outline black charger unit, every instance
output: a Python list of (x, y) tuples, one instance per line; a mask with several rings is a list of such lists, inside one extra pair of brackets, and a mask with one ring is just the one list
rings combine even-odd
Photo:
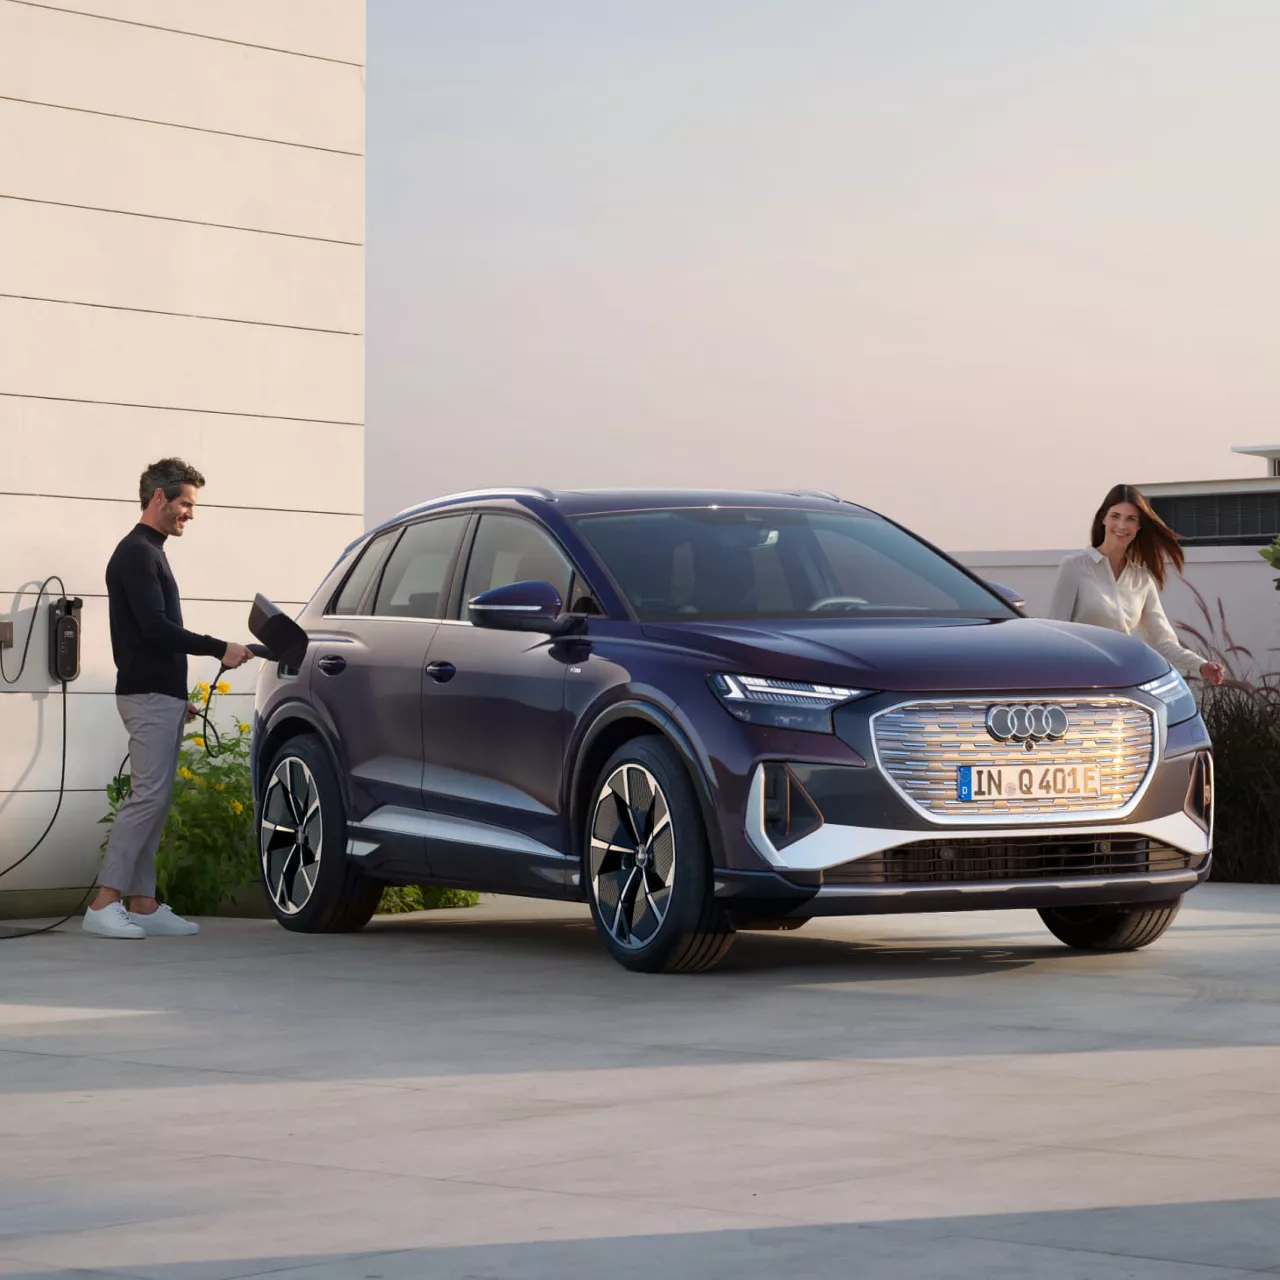
[(75, 680), (80, 675), (81, 624), (80, 616), (83, 605), (82, 598), (69, 598), (64, 596), (50, 603), (49, 644), (49, 673), (54, 682), (65, 683)]

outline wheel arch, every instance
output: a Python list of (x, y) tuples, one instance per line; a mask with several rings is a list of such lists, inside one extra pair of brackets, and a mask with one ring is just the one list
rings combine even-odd
[(256, 756), (253, 784), (255, 804), (259, 803), (269, 766), (274, 755), (284, 741), (297, 736), (313, 737), (321, 744), (338, 779), (345, 811), (350, 813), (350, 799), (346, 777), (337, 754), (324, 727), (302, 704), (294, 703), (281, 708), (270, 720), (266, 726), (261, 747)]
[(594, 719), (584, 734), (575, 755), (568, 804), (570, 850), (581, 858), (587, 811), (595, 781), (607, 761), (619, 747), (637, 738), (656, 737), (665, 741), (675, 750), (692, 782), (703, 820), (713, 865), (722, 863), (722, 841), (711, 781), (689, 736), (667, 711), (650, 703), (630, 700), (613, 704)]

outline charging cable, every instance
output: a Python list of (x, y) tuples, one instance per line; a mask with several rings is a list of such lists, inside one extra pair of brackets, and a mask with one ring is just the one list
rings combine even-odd
[[(55, 809), (44, 830), (28, 851), (8, 866), (0, 870), (0, 879), (27, 861), (43, 843), (52, 829), (60, 812), (65, 793), (67, 753), (67, 683), (64, 679), (61, 683), (62, 699), (61, 715), (62, 723), (62, 735), (59, 788)], [(26, 667), (41, 600), (51, 583), (57, 583), (64, 597), (68, 593), (59, 575), (51, 575), (41, 583), (36, 596), (35, 606), (17, 672), (11, 677), (3, 668), (3, 651), (0, 651), (0, 676), (6, 685), (16, 685), (21, 679)], [(76, 915), (88, 901), (93, 891), (92, 886), (73, 910), (54, 924), (31, 930), (0, 933), (0, 940), (32, 936), (56, 929)]]
[[(0, 871), (0, 879), (24, 863), (37, 851), (49, 834), (60, 812), (65, 792), (67, 749), (67, 681), (62, 680), (62, 740), (58, 797), (53, 814), (41, 835), (28, 851), (9, 866)], [(201, 732), (206, 754), (217, 759), (221, 753), (220, 734), (210, 720), (212, 703), (222, 676), (230, 669), (220, 663), (201, 716)], [(0, 650), (0, 675), (6, 684), (13, 685), (20, 681), (25, 670), (41, 598), (50, 584), (56, 582), (66, 597), (66, 587), (58, 575), (51, 575), (40, 586), (17, 673), (11, 678), (3, 667), (3, 652)], [(92, 884), (84, 896), (72, 911), (54, 923), (37, 929), (15, 932), (0, 932), (0, 941), (37, 935), (53, 931), (69, 921), (81, 911), (97, 888)], [(247, 646), (255, 656), (265, 658), (270, 654), (264, 645), (254, 644)], [(116, 780), (121, 779), (130, 758), (127, 751), (117, 771)]]

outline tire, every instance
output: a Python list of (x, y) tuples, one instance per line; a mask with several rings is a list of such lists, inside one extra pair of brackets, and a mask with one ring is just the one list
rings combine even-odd
[(1135, 950), (1146, 946), (1158, 939), (1172, 923), (1180, 910), (1181, 900), (1173, 902), (1141, 907), (1108, 906), (1041, 909), (1039, 913), (1046, 926), (1058, 939), (1070, 947), (1081, 950), (1118, 952)]
[(689, 776), (674, 750), (662, 739), (646, 736), (623, 745), (608, 759), (590, 796), (583, 851), (583, 875), (593, 918), (606, 949), (624, 968), (647, 973), (704, 971), (716, 966), (731, 946), (735, 931), (712, 892), (710, 859), (704, 822)]
[(383, 885), (365, 877), (346, 855), (346, 817), (339, 780), (326, 752), (314, 738), (304, 735), (286, 740), (271, 761), (259, 811), (259, 862), (265, 891), (278, 923), (292, 931), (311, 933), (356, 931), (366, 924), (377, 907)]

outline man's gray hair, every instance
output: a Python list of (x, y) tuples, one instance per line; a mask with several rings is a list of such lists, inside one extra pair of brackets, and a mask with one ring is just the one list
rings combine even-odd
[(145, 510), (157, 488), (162, 490), (167, 501), (172, 501), (180, 495), (183, 486), (190, 485), (199, 488), (205, 485), (205, 478), (198, 470), (176, 457), (168, 457), (151, 464), (141, 475), (139, 488), (140, 504)]

